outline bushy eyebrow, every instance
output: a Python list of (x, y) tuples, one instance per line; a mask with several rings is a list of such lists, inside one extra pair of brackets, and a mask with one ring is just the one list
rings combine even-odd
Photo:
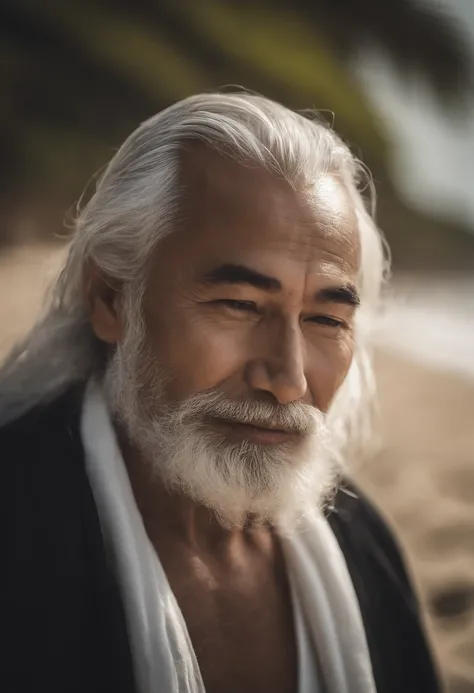
[(355, 287), (351, 284), (346, 284), (341, 286), (327, 287), (319, 290), (315, 295), (316, 301), (321, 302), (336, 303), (349, 305), (355, 307), (359, 306), (361, 301), (358, 293)]
[[(225, 284), (244, 284), (252, 286), (263, 291), (276, 292), (282, 290), (282, 282), (276, 278), (263, 274), (251, 268), (238, 264), (227, 263), (216, 267), (206, 272), (201, 280), (206, 284), (216, 285)], [(354, 285), (348, 284), (329, 286), (318, 290), (314, 295), (315, 302), (322, 303), (330, 303), (343, 304), (356, 307), (360, 304), (360, 298)]]
[(281, 282), (275, 278), (270, 277), (243, 265), (235, 264), (223, 264), (207, 272), (203, 278), (204, 283), (216, 285), (223, 284), (247, 284), (259, 289), (266, 291), (280, 291), (282, 288)]

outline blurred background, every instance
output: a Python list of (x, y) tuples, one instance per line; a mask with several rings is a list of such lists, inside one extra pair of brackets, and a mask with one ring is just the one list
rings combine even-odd
[(474, 693), (474, 2), (470, 0), (253, 0), (187, 0), (0, 0), (0, 320), (0, 354), (33, 323), (50, 276), (57, 269), (78, 198), (89, 194), (97, 174), (131, 130), (144, 119), (173, 102), (192, 93), (238, 84), (298, 109), (317, 108), (372, 171), (378, 192), (377, 220), (393, 251), (394, 277), (377, 335), (377, 370), (380, 386), (380, 431), (375, 449), (357, 464), (355, 475), (396, 527), (404, 547), (425, 608), (427, 624), (450, 693)]

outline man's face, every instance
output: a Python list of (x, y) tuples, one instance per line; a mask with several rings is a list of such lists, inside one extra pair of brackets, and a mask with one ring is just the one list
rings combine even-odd
[(133, 439), (153, 461), (169, 485), (180, 489), (212, 508), (229, 524), (240, 521), (248, 511), (273, 520), (283, 506), (317, 504), (334, 479), (334, 470), (323, 454), (325, 427), (324, 416), (349, 369), (354, 349), (353, 324), (356, 307), (359, 252), (356, 221), (346, 193), (336, 178), (325, 174), (311, 192), (295, 192), (288, 183), (259, 168), (247, 168), (212, 151), (201, 149), (188, 153), (183, 163), (184, 213), (180, 228), (158, 245), (146, 291), (144, 307), (145, 333), (140, 348), (120, 344), (106, 376), (106, 388), (114, 410), (126, 424)]
[(355, 219), (347, 195), (339, 182), (329, 175), (322, 177), (312, 195), (294, 192), (288, 183), (259, 168), (246, 168), (213, 152), (200, 151), (198, 155), (186, 157), (184, 180), (188, 194), (183, 228), (160, 243), (146, 295), (145, 314), (148, 335), (152, 349), (159, 355), (164, 371), (170, 376), (164, 391), (165, 401), (179, 401), (197, 393), (217, 388), (231, 398), (266, 398), (276, 403), (304, 402), (326, 412), (350, 365), (353, 351), (353, 329), (359, 252)]

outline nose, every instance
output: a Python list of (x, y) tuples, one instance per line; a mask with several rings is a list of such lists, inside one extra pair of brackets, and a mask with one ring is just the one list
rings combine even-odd
[(266, 342), (266, 355), (262, 358), (255, 359), (248, 364), (247, 373), (247, 381), (251, 389), (265, 392), (271, 394), (281, 405), (301, 400), (307, 394), (307, 382), (305, 374), (305, 357), (303, 340), (299, 326), (287, 326), (279, 335), (268, 335)]

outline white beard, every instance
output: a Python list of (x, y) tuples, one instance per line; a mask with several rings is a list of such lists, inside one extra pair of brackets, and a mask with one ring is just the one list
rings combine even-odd
[[(150, 464), (168, 489), (181, 491), (198, 503), (210, 508), (225, 527), (240, 527), (250, 519), (289, 529), (301, 519), (319, 510), (335, 486), (340, 471), (336, 456), (330, 453), (332, 445), (324, 414), (307, 404), (278, 405), (252, 400), (231, 400), (217, 390), (200, 393), (176, 404), (164, 405), (162, 397), (164, 377), (160, 366), (143, 339), (140, 347), (125, 343), (118, 346), (106, 372), (104, 380), (105, 395), (112, 413), (130, 440)], [(237, 443), (230, 441), (204, 424), (209, 417), (221, 418), (248, 423), (270, 423), (277, 428), (291, 428), (298, 432), (297, 439), (281, 445), (263, 445), (248, 441)]]

